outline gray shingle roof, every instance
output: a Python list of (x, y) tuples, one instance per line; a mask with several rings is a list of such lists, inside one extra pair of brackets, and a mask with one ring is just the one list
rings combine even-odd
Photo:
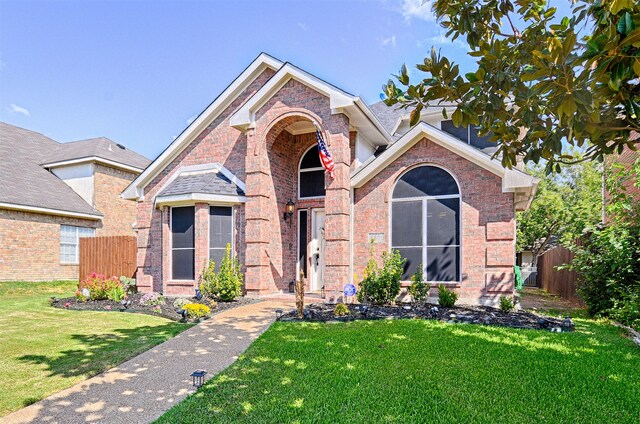
[(54, 149), (60, 144), (41, 134), (0, 122), (0, 202), (18, 205), (37, 207), (101, 216), (99, 212), (83, 200), (77, 193), (61, 180), (38, 164)]
[[(397, 106), (388, 106), (382, 101), (369, 105), (369, 107), (378, 118), (385, 128), (392, 136), (396, 140), (403, 136), (409, 129), (409, 127), (404, 127), (404, 130), (400, 129), (397, 133), (392, 134), (399, 120), (402, 116), (410, 114), (408, 109), (401, 109)], [(497, 151), (498, 147), (496, 146), (490, 146), (479, 150), (488, 155), (491, 156)], [(430, 106), (430, 110), (436, 109), (441, 109), (448, 105), (440, 105), (436, 106)]]
[(84, 158), (97, 157), (142, 169), (146, 168), (151, 161), (145, 157), (116, 143), (109, 139), (104, 137), (96, 138), (64, 143), (60, 143), (45, 156), (40, 164), (47, 164), (64, 161)]
[(246, 194), (238, 186), (221, 173), (208, 172), (203, 173), (184, 175), (179, 176), (166, 187), (158, 196), (163, 196), (187, 194), (195, 193), (204, 194), (229, 195), (234, 196), (243, 196)]

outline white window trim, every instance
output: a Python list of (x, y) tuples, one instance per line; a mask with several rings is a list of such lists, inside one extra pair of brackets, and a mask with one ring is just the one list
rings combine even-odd
[[(196, 210), (195, 206), (171, 206), (170, 209), (169, 223), (170, 243), (169, 261), (170, 273), (170, 282), (195, 282), (196, 268), (195, 240), (196, 232)], [(194, 248), (177, 248), (174, 250), (194, 250), (194, 279), (174, 279), (173, 276), (173, 233), (172, 229), (173, 221), (173, 209), (177, 207), (194, 207)]]
[[(432, 285), (437, 285), (442, 284), (447, 285), (459, 285), (462, 281), (462, 264), (463, 260), (462, 249), (462, 242), (463, 238), (462, 227), (462, 205), (462, 194), (458, 180), (449, 170), (436, 164), (426, 163), (422, 163), (405, 170), (396, 180), (390, 193), (389, 202), (389, 233), (388, 248), (390, 252), (395, 249), (404, 248), (422, 248), (422, 262), (425, 279), (425, 283)], [(448, 173), (454, 180), (458, 189), (458, 194), (454, 195), (430, 196), (425, 196), (397, 199), (393, 199), (393, 193), (397, 184), (405, 174), (417, 168), (426, 166), (439, 168)], [(427, 209), (426, 204), (427, 200), (448, 199), (459, 198), (459, 218), (458, 222), (459, 240), (459, 244), (443, 245), (426, 245), (428, 228), (427, 221)], [(394, 202), (403, 202), (405, 201), (422, 201), (422, 218), (423, 226), (421, 246), (393, 246), (393, 236), (392, 232), (393, 222), (393, 206)], [(450, 281), (427, 281), (427, 250), (431, 247), (455, 247), (459, 248), (458, 272), (457, 272), (459, 279)]]
[[(236, 216), (236, 212), (234, 207), (227, 204), (209, 204), (209, 211), (207, 223), (207, 257), (210, 262), (211, 258), (210, 231), (210, 215), (212, 207), (227, 207), (231, 208), (231, 250), (232, 258), (236, 256), (235, 246), (236, 244), (236, 227), (235, 222)], [(208, 267), (208, 261), (207, 264)]]
[(318, 167), (301, 169), (301, 163), (304, 158), (311, 149), (315, 147), (317, 150), (317, 144), (314, 144), (307, 148), (304, 152), (300, 157), (297, 169), (298, 173), (297, 172), (298, 186), (298, 200), (324, 199), (326, 196), (326, 180), (324, 186), (325, 191), (325, 195), (319, 196), (315, 196), (301, 197), (301, 173), (304, 172), (321, 171), (325, 171), (323, 167)]
[[(72, 225), (60, 224), (60, 240), (59, 244), (60, 248), (60, 256), (59, 260), (61, 265), (79, 265), (80, 260), (79, 247), (80, 242), (80, 238), (86, 238), (95, 237), (95, 228), (74, 226)], [(64, 261), (62, 258), (62, 245), (71, 246), (75, 246), (75, 261), (71, 262)], [(75, 232), (75, 243), (62, 242), (62, 228), (64, 227), (73, 228)], [(80, 237), (79, 230), (80, 228), (92, 230), (92, 235)]]

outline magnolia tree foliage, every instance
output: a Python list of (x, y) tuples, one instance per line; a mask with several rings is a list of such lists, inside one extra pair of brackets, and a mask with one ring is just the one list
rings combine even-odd
[[(432, 6), (436, 17), (449, 39), (465, 38), (469, 48), (468, 55), (476, 60), (476, 71), (461, 75), (458, 65), (433, 50), (416, 68), (424, 73), (417, 81), (410, 79), (406, 66), (402, 66), (396, 82), (390, 80), (383, 88), (388, 106), (398, 105), (411, 110), (411, 122), (414, 126), (420, 119), (420, 112), (424, 107), (451, 104), (457, 105), (450, 117), (456, 126), (477, 125), (481, 135), (491, 134), (499, 148), (497, 154), (505, 166), (514, 166), (519, 155), (526, 161), (546, 163), (546, 171), (560, 171), (560, 164), (584, 160), (600, 160), (607, 154), (622, 150), (625, 145), (634, 148), (635, 143), (629, 140), (630, 131), (640, 131), (640, 2), (629, 0), (565, 0), (571, 7), (571, 16), (559, 17), (553, 1), (539, 0), (436, 0)], [(566, 145), (586, 149), (580, 159), (567, 152)]]

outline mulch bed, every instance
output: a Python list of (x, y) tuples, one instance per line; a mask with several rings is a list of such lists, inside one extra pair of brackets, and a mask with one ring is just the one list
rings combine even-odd
[(574, 325), (570, 318), (556, 318), (534, 314), (530, 312), (522, 311), (507, 313), (503, 312), (499, 309), (482, 306), (455, 306), (451, 308), (446, 308), (431, 304), (398, 306), (369, 306), (366, 313), (362, 313), (357, 304), (347, 304), (350, 312), (348, 316), (340, 317), (335, 317), (333, 312), (335, 307), (333, 304), (315, 303), (308, 305), (305, 309), (305, 317), (301, 319), (297, 318), (297, 314), (295, 310), (283, 313), (280, 321), (309, 321), (316, 322), (366, 320), (393, 319), (424, 319), (437, 320), (450, 323), (464, 323), (497, 326), (514, 328), (546, 330), (556, 332), (566, 332), (574, 330)]
[[(130, 303), (126, 308), (119, 302), (115, 302), (108, 300), (90, 301), (78, 301), (75, 297), (69, 298), (52, 298), (51, 302), (51, 306), (62, 309), (123, 312), (135, 313), (139, 313), (162, 317), (176, 321), (186, 322), (173, 306), (173, 302), (178, 298), (169, 296), (165, 297), (165, 303), (160, 306), (160, 312), (156, 311), (153, 306), (141, 305), (139, 302), (144, 294), (138, 292), (137, 294), (129, 295), (127, 299)], [(189, 303), (197, 303), (206, 305), (211, 308), (211, 315), (227, 310), (261, 301), (260, 300), (249, 298), (241, 297), (235, 301), (229, 302), (218, 302), (215, 307), (210, 307), (210, 299), (204, 299), (188, 298)]]

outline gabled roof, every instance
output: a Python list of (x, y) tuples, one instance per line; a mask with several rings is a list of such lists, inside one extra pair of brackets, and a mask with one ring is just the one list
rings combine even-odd
[(30, 211), (59, 215), (70, 216), (92, 219), (100, 219), (102, 214), (89, 205), (72, 189), (60, 179), (38, 164), (60, 145), (57, 142), (39, 133), (0, 122), (0, 208), (7, 209)]
[(63, 143), (59, 143), (41, 160), (40, 164), (47, 168), (51, 168), (76, 163), (88, 162), (92, 161), (99, 162), (103, 162), (109, 165), (133, 171), (138, 173), (148, 166), (151, 161), (145, 157), (105, 137), (99, 137), (85, 140)]
[(278, 70), (276, 74), (234, 113), (230, 119), (230, 125), (244, 131), (255, 126), (255, 113), (289, 81), (293, 79), (315, 90), (329, 98), (331, 111), (333, 114), (344, 113), (349, 117), (350, 125), (357, 128), (364, 136), (376, 145), (385, 145), (394, 141), (375, 114), (370, 110), (368, 105), (358, 97), (354, 96), (335, 86), (287, 62)]
[(261, 53), (202, 113), (139, 175), (125, 190), (122, 194), (123, 198), (133, 200), (143, 198), (144, 187), (170, 163), (181, 152), (215, 119), (263, 72), (267, 69), (277, 70), (282, 66), (282, 62), (265, 53)]
[(349, 116), (351, 124), (355, 126), (376, 145), (385, 145), (394, 141), (363, 100), (352, 95), (289, 63), (284, 63), (262, 52), (180, 135), (176, 138), (122, 194), (125, 199), (137, 200), (144, 198), (144, 187), (156, 176), (216, 118), (266, 69), (277, 71), (268, 82), (249, 98), (230, 118), (231, 125), (242, 130), (249, 128), (255, 118), (253, 114), (288, 81), (293, 78), (329, 97), (333, 113), (344, 113)]
[(494, 174), (502, 178), (502, 192), (516, 192), (516, 208), (521, 209), (526, 209), (532, 200), (536, 190), (539, 180), (519, 170), (505, 168), (500, 161), (492, 158), (473, 147), (437, 128), (424, 122), (420, 122), (408, 132), (378, 156), (371, 159), (353, 172), (351, 176), (351, 185), (355, 188), (360, 188), (419, 141), (425, 137), (439, 145), (455, 153)]

